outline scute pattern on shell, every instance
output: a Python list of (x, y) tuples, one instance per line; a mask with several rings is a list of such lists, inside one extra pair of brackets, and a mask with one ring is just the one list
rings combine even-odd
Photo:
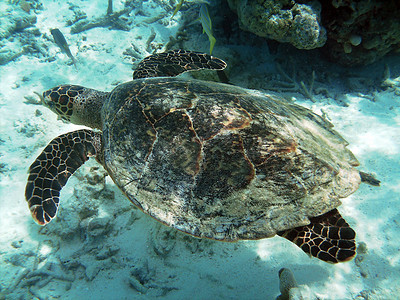
[(133, 203), (156, 219), (180, 230), (196, 236), (229, 241), (270, 237), (280, 231), (309, 224), (309, 219), (329, 211), (340, 205), (340, 198), (345, 197), (357, 190), (360, 180), (359, 172), (353, 167), (359, 164), (351, 152), (345, 148), (348, 143), (333, 130), (331, 124), (307, 109), (287, 102), (279, 97), (223, 84), (173, 78), (147, 78), (125, 83), (115, 88), (102, 110), (105, 166), (116, 183), (125, 193)]

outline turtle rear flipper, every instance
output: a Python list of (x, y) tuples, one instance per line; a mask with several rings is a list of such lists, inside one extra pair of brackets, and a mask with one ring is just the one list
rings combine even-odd
[(380, 186), (380, 181), (378, 179), (377, 180), (373, 174), (368, 173), (360, 171), (359, 174), (360, 172), (361, 181), (370, 185), (375, 186)]
[(59, 196), (62, 188), (73, 173), (92, 156), (98, 154), (101, 148), (101, 134), (93, 131), (84, 129), (71, 132), (61, 135), (51, 141), (30, 167), (28, 181), (25, 192), (25, 196), (33, 218), (39, 225), (44, 225), (50, 222), (56, 215), (59, 204)]
[(205, 69), (216, 70), (222, 70), (226, 68), (226, 63), (222, 60), (207, 54), (200, 53), (182, 50), (172, 50), (167, 52), (151, 55), (143, 59), (138, 65), (133, 74), (133, 79), (156, 77), (173, 77), (185, 72), (189, 71)]
[(310, 218), (311, 223), (306, 226), (302, 226), (278, 233), (280, 235), (291, 241), (301, 248), (305, 252), (326, 262), (335, 263), (347, 261), (353, 258), (356, 253), (355, 232), (342, 217), (338, 211), (335, 209), (318, 217)]

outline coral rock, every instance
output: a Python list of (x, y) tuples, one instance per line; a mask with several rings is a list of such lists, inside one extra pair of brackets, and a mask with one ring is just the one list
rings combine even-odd
[(400, 2), (392, 0), (390, 1), (370, 1), (366, 0), (358, 1), (337, 1), (321, 1), (322, 7), (321, 17), (322, 23), (327, 30), (328, 39), (327, 44), (327, 51), (332, 60), (336, 61), (344, 65), (358, 65), (369, 64), (381, 58), (392, 51), (399, 49), (400, 45)]
[(285, 0), (275, 1), (250, 1), (228, 0), (229, 5), (238, 15), (241, 28), (262, 37), (276, 40), (280, 42), (287, 42), (299, 49), (312, 49), (322, 47), (326, 41), (326, 30), (320, 25), (320, 5), (318, 1), (311, 1), (307, 4), (300, 4)]

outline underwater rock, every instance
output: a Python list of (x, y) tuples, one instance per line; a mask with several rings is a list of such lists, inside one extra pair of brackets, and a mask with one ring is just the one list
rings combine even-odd
[[(49, 298), (45, 294), (44, 289), (48, 284), (52, 282), (57, 285), (59, 285), (60, 281), (70, 285), (75, 279), (75, 275), (64, 269), (58, 256), (53, 255), (49, 252), (44, 261), (43, 261), (33, 265), (24, 260), (24, 266), (18, 270), (12, 280), (4, 289), (0, 285), (0, 299), (45, 299)], [(50, 240), (41, 245), (54, 245)], [(38, 254), (45, 255), (45, 253), (36, 253)], [(29, 296), (31, 294), (33, 298)]]
[(301, 300), (305, 299), (312, 300), (316, 300), (318, 299), (308, 286), (304, 285), (298, 285), (294, 275), (291, 270), (286, 268), (279, 269), (279, 279), (280, 281), (279, 286), (281, 294), (275, 300)]
[(40, 132), (39, 125), (33, 122), (33, 121), (15, 120), (14, 123), (14, 127), (16, 131), (17, 132), (22, 135), (29, 138), (34, 136)]
[(381, 82), (381, 86), (382, 88), (391, 90), (398, 96), (400, 96), (400, 76), (395, 78), (391, 78), (390, 67), (387, 65), (386, 64), (383, 76), (383, 81)]
[[(36, 57), (47, 57), (47, 48), (40, 38), (41, 34), (40, 30), (35, 25), (37, 21), (37, 18), (35, 14), (30, 14), (22, 9), (16, 9), (13, 6), (0, 13), (0, 65), (4, 65), (14, 60), (23, 55), (31, 54)], [(40, 9), (40, 5), (36, 3), (35, 4), (24, 2), (34, 9)], [(24, 6), (23, 2), (19, 2), (20, 5)], [(17, 3), (11, 3), (16, 5)]]
[(29, 250), (24, 250), (14, 253), (5, 255), (4, 257), (4, 261), (13, 265), (14, 266), (22, 267), (26, 267), (29, 261), (29, 264), (32, 263), (32, 258), (36, 257), (35, 256), (35, 254), (33, 251)]
[(323, 26), (327, 29), (327, 34), (328, 38), (326, 50), (331, 59), (345, 65), (362, 65), (369, 64), (383, 57), (392, 51), (398, 51), (400, 46), (400, 1), (373, 1), (363, 0), (361, 1), (337, 0), (332, 1), (321, 1), (322, 7), (321, 18)]
[(155, 254), (163, 258), (167, 257), (168, 255), (175, 246), (176, 240), (176, 236), (177, 232), (173, 229), (161, 224), (156, 224), (154, 228), (153, 228), (149, 237), (149, 242), (151, 245)]
[(151, 246), (153, 250), (156, 255), (163, 259), (167, 258), (175, 248), (178, 242), (181, 246), (182, 245), (192, 254), (196, 253), (199, 257), (204, 256), (212, 256), (214, 253), (214, 247), (215, 241), (210, 240), (206, 239), (200, 239), (175, 230), (160, 223), (155, 223), (155, 226), (151, 229), (151, 233), (148, 238), (148, 242)]
[(99, 184), (101, 189), (105, 189), (105, 178), (108, 174), (107, 173), (104, 169), (99, 166), (94, 166), (89, 168), (89, 170), (84, 176), (87, 181), (89, 185), (93, 186)]
[(21, 50), (23, 51), (16, 52), (9, 50), (1, 50), (0, 53), (0, 65), (4, 65), (11, 61), (12, 61), (21, 56), (25, 53), (25, 49)]
[[(145, 294), (148, 299), (153, 299), (165, 297), (168, 293), (172, 291), (179, 290), (172, 281), (177, 276), (173, 274), (168, 274), (168, 280), (160, 280), (160, 273), (163, 273), (162, 266), (158, 262), (158, 265), (148, 266), (152, 262), (145, 260), (143, 261), (139, 261), (131, 268), (130, 275), (128, 278), (128, 283), (130, 288), (141, 294)], [(174, 299), (177, 297), (173, 297), (170, 299)]]
[(120, 251), (120, 247), (119, 247), (116, 245), (110, 245), (100, 250), (100, 252), (96, 254), (96, 260), (104, 260), (114, 256), (116, 254)]
[(199, 256), (211, 256), (215, 253), (213, 247), (215, 243), (216, 242), (211, 240), (205, 239), (201, 239), (188, 235), (184, 235), (183, 234), (182, 239), (184, 242), (185, 247), (190, 253), (195, 254), (195, 253)]
[(98, 274), (101, 270), (103, 268), (99, 265), (95, 265), (89, 264), (85, 269), (85, 274), (87, 278), (88, 281), (92, 281)]
[(16, 248), (21, 248), (23, 244), (23, 240), (19, 240), (17, 241), (13, 241), (11, 244), (12, 247), (18, 249)]
[(275, 40), (279, 42), (287, 42), (299, 49), (310, 49), (322, 47), (327, 55), (334, 61), (346, 66), (357, 65), (364, 65), (372, 63), (393, 51), (400, 52), (400, 1), (376, 1), (363, 0), (359, 1), (343, 0), (321, 1), (290, 1), (286, 0), (272, 1), (227, 0), (231, 9), (237, 13), (240, 27), (244, 30), (249, 31), (259, 36)]
[(58, 257), (50, 257), (43, 266), (27, 274), (26, 278), (23, 283), (25, 285), (32, 285), (33, 281), (39, 288), (41, 288), (48, 284), (51, 280), (55, 279), (63, 281), (71, 282), (75, 280), (75, 276), (64, 270), (62, 265)]
[(151, 280), (154, 276), (154, 270), (150, 269), (147, 261), (144, 261), (141, 266), (134, 266), (130, 273), (129, 282), (130, 287), (138, 292), (142, 294), (146, 294), (149, 288), (147, 285), (151, 283), (152, 280)]
[(364, 278), (366, 278), (370, 275), (369, 274), (367, 267), (366, 267), (368, 263), (367, 263), (364, 261), (367, 256), (368, 250), (367, 246), (365, 242), (359, 242), (358, 246), (357, 247), (357, 255), (355, 259), (355, 263), (359, 270), (360, 275)]
[(143, 285), (136, 277), (129, 277), (129, 286), (133, 289), (141, 294), (146, 294), (148, 289), (148, 288)]
[[(90, 218), (86, 223), (84, 219), (81, 226), (87, 230), (87, 234), (91, 237), (93, 238), (106, 236), (111, 230), (113, 226), (112, 225), (110, 216), (102, 216), (104, 217)], [(87, 224), (87, 226), (83, 225), (83, 223)]]
[(64, 240), (71, 240), (75, 238), (73, 237), (79, 236), (80, 222), (80, 218), (79, 211), (75, 208), (79, 208), (79, 202), (75, 197), (71, 197), (66, 201), (65, 206), (74, 208), (67, 212), (60, 211), (58, 215), (59, 221), (54, 223), (50, 226), (39, 227), (40, 234), (50, 236), (57, 236)]
[(20, 11), (14, 11), (11, 13), (0, 14), (0, 25), (1, 23), (0, 32), (0, 41), (11, 36), (16, 32), (22, 31), (24, 29), (34, 25), (36, 23), (37, 19), (35, 15), (31, 15), (22, 10)]
[(298, 287), (298, 285), (296, 280), (292, 271), (286, 268), (283, 268), (279, 270), (279, 287), (281, 294), (275, 299), (280, 300), (285, 300), (290, 299), (290, 295), (291, 293), (293, 297), (293, 291), (297, 291)]
[(103, 16), (91, 20), (85, 19), (81, 19), (71, 27), (71, 33), (74, 34), (78, 33), (97, 27), (105, 27), (122, 30), (129, 31), (130, 28), (122, 21), (119, 17), (124, 14), (129, 13), (129, 9), (126, 8), (112, 14), (107, 14)]
[(295, 3), (285, 0), (275, 1), (271, 0), (267, 1), (252, 1), (228, 0), (230, 8), (235, 11), (238, 15), (240, 27), (245, 30), (252, 32), (256, 35), (281, 42), (287, 42), (299, 49), (312, 49), (322, 47), (326, 41), (326, 31), (320, 22), (321, 4), (317, 1), (310, 1), (306, 4)]

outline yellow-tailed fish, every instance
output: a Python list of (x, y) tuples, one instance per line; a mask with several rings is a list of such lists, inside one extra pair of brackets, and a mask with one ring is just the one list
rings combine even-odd
[(210, 43), (210, 54), (211, 56), (216, 40), (214, 36), (213, 37), (212, 28), (212, 24), (206, 4), (201, 4), (200, 9), (199, 15), (199, 19), (202, 25), (203, 29), (203, 33), (205, 33), (208, 35)]
[(171, 18), (172, 19), (180, 9), (183, 4), (184, 0), (180, 0), (175, 9), (173, 14)]
[(51, 31), (50, 31), (53, 37), (55, 42), (60, 48), (72, 61), (76, 68), (76, 61), (72, 54), (66, 41), (63, 35), (59, 29), (51, 29)]

